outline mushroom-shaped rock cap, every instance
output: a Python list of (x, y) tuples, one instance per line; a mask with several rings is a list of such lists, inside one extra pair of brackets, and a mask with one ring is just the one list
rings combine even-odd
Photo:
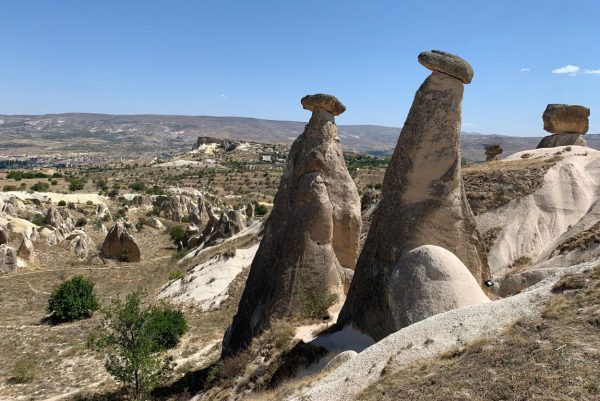
[(456, 78), (466, 84), (470, 83), (473, 77), (474, 73), (473, 69), (469, 63), (463, 59), (453, 54), (437, 50), (433, 50), (429, 52), (423, 52), (418, 55), (418, 62), (430, 70), (444, 73)]
[(342, 114), (346, 109), (346, 108), (335, 96), (326, 94), (315, 94), (313, 95), (308, 95), (302, 98), (301, 101), (303, 108), (314, 112), (316, 108), (322, 108), (330, 113), (335, 116)]

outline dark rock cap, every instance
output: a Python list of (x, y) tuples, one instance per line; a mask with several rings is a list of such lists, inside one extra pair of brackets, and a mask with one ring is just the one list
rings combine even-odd
[(335, 96), (326, 94), (315, 94), (313, 95), (308, 95), (302, 98), (301, 101), (303, 108), (314, 112), (316, 108), (322, 108), (330, 113), (335, 116), (342, 114), (346, 109), (346, 108)]
[(574, 133), (581, 134), (585, 134), (589, 128), (589, 123), (590, 109), (580, 105), (554, 104), (548, 104), (543, 114), (544, 130), (556, 134)]
[(463, 59), (453, 54), (437, 50), (433, 50), (429, 52), (423, 52), (419, 54), (418, 59), (419, 63), (431, 70), (441, 72), (449, 75), (458, 79), (468, 85), (472, 80), (474, 73), (473, 69), (469, 63)]

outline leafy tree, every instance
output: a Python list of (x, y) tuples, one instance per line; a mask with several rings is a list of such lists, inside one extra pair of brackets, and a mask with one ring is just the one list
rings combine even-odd
[(94, 311), (99, 308), (99, 304), (93, 291), (94, 283), (82, 276), (74, 276), (74, 277), (62, 283), (56, 288), (55, 288), (50, 296), (47, 309), (51, 316), (50, 320), (56, 323), (71, 321), (91, 317)]
[(127, 389), (135, 400), (142, 400), (158, 385), (165, 381), (172, 367), (172, 359), (161, 354), (165, 349), (176, 344), (179, 338), (187, 329), (187, 324), (181, 312), (166, 304), (145, 308), (142, 304), (145, 293), (141, 291), (135, 291), (123, 299), (115, 299), (105, 311), (105, 317), (96, 334), (89, 339), (90, 344), (106, 354), (105, 368), (116, 380), (124, 384)]

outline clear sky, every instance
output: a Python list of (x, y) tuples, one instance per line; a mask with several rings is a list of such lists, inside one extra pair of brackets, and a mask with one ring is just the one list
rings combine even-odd
[(416, 61), (419, 51), (438, 49), (453, 52), (467, 59), (475, 69), (475, 80), (466, 87), (463, 108), (463, 131), (534, 136), (543, 135), (541, 115), (547, 103), (584, 104), (592, 109), (590, 133), (600, 133), (600, 0), (441, 1), (262, 0), (166, 1), (0, 0), (0, 114), (32, 114), (74, 112), (93, 112), (123, 114), (176, 114), (238, 116), (305, 121), (309, 116), (298, 103), (303, 95), (318, 92), (335, 94), (348, 108), (337, 120), (339, 124), (367, 124), (402, 126), (416, 90), (429, 72)]

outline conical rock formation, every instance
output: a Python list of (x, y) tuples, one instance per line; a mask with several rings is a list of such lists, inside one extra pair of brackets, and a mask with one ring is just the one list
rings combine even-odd
[(351, 324), (378, 340), (403, 327), (391, 318), (392, 313), (389, 299), (385, 296), (394, 266), (404, 253), (423, 245), (435, 245), (445, 248), (454, 254), (464, 263), (480, 285), (483, 279), (490, 277), (483, 243), (475, 225), (474, 217), (467, 202), (461, 174), (460, 141), (463, 82), (469, 82), (472, 74), (464, 73), (460, 80), (421, 61), (432, 60), (447, 69), (451, 66), (456, 75), (473, 70), (465, 61), (453, 55), (448, 62), (441, 62), (440, 57), (447, 53), (436, 52), (434, 57), (420, 55), (419, 61), (434, 71), (423, 83), (416, 94), (393, 155), (385, 174), (381, 201), (373, 217), (369, 232), (359, 259), (347, 299), (338, 319), (340, 325)]
[(121, 258), (129, 262), (139, 262), (141, 259), (140, 251), (138, 246), (127, 231), (122, 220), (118, 220), (108, 233), (103, 243), (101, 250), (103, 256), (111, 258)]
[(345, 281), (349, 275), (346, 271), (354, 268), (357, 256), (361, 223), (360, 212), (360, 199), (355, 185), (346, 168), (333, 115), (346, 109), (335, 97), (328, 95), (312, 95), (302, 99), (303, 107), (314, 112), (304, 131), (292, 145), (270, 216), (266, 223), (265, 234), (252, 264), (248, 279), (237, 312), (223, 342), (223, 355), (231, 355), (246, 346), (252, 338), (268, 327), (272, 319), (303, 315), (305, 308), (305, 300), (309, 295), (328, 291), (343, 297)]

